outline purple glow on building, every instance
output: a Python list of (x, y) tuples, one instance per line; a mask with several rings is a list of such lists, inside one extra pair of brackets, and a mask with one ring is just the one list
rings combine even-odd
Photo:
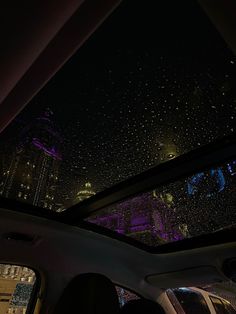
[(62, 160), (62, 158), (60, 154), (56, 151), (55, 147), (51, 147), (51, 148), (46, 147), (43, 143), (41, 143), (39, 139), (35, 138), (33, 138), (32, 143), (34, 146), (43, 151), (48, 155), (53, 158), (58, 160)]
[(152, 193), (146, 193), (113, 206), (99, 213), (96, 217), (92, 217), (88, 219), (91, 222), (122, 234), (127, 235), (147, 244), (151, 245), (158, 241), (161, 243), (177, 241), (183, 239), (184, 236), (179, 229), (178, 226), (174, 226), (170, 219), (174, 214), (173, 209), (171, 209), (159, 198), (153, 196)]

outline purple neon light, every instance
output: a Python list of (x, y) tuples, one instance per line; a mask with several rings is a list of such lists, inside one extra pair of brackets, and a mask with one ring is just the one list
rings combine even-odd
[(55, 159), (60, 160), (62, 160), (62, 158), (60, 154), (56, 151), (55, 147), (48, 148), (43, 144), (36, 138), (33, 138), (32, 142), (34, 146), (43, 151), (48, 155)]
[(153, 239), (161, 239), (168, 242), (173, 241), (177, 241), (183, 239), (184, 237), (180, 230), (176, 227), (170, 225), (169, 218), (173, 214), (168, 206), (159, 198), (154, 198), (152, 193), (147, 193), (125, 201), (103, 211), (95, 217), (90, 217), (88, 220), (93, 223), (126, 235), (136, 238), (147, 232)]

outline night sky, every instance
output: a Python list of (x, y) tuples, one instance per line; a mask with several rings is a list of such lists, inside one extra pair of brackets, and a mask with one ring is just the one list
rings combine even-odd
[[(235, 130), (236, 106), (235, 84), (236, 80), (236, 59), (225, 43), (196, 3), (190, 0), (178, 1), (161, 1), (157, 10), (156, 1), (149, 1), (147, 6), (145, 2), (125, 1), (30, 103), (20, 115), (17, 121), (31, 121), (42, 113), (48, 106), (54, 113), (54, 123), (64, 140), (61, 148), (63, 159), (60, 176), (61, 188), (68, 192), (79, 190), (86, 181), (90, 181), (96, 192), (165, 161), (231, 133)], [(16, 121), (1, 135), (6, 143), (15, 133), (19, 126)]]

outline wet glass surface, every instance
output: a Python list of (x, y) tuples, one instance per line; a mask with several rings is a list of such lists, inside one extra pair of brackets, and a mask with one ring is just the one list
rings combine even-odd
[(225, 228), (235, 226), (236, 222), (236, 161), (234, 160), (217, 168), (213, 168), (208, 171), (198, 173), (190, 177), (172, 183), (163, 187), (158, 188), (149, 192), (138, 195), (99, 211), (88, 218), (87, 221), (128, 236), (150, 246), (155, 246), (218, 231)]
[[(236, 107), (235, 85), (236, 81), (236, 59), (207, 17), (195, 1), (187, 0), (176, 1), (168, 0), (159, 3), (160, 9), (156, 10), (156, 1), (149, 1), (148, 6), (141, 1), (133, 7), (132, 1), (124, 1), (121, 5), (28, 105), (0, 136), (0, 195), (56, 211), (61, 211), (115, 184), (153, 167), (229, 134), (235, 131)], [(153, 201), (150, 193), (150, 207)]]

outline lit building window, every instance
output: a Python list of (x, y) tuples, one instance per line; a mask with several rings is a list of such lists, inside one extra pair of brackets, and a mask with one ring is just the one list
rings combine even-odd
[(30, 276), (28, 278), (28, 282), (32, 283), (34, 279), (34, 277)]
[(22, 192), (19, 192), (18, 195), (18, 197), (21, 197), (22, 196)]

